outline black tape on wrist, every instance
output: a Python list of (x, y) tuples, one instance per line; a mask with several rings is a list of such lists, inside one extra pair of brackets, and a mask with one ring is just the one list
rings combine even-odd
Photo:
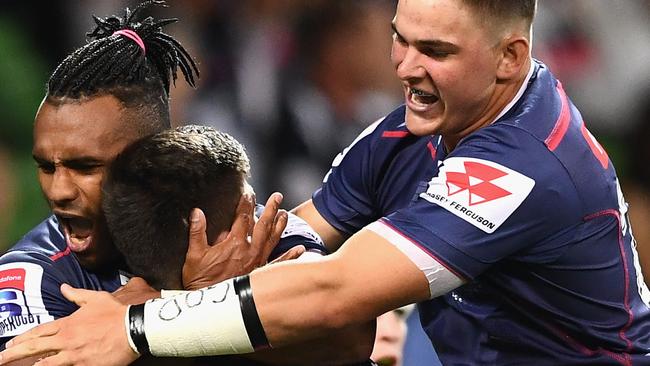
[(138, 305), (133, 305), (129, 306), (129, 332), (132, 340), (136, 348), (141, 355), (146, 355), (150, 354), (150, 350), (148, 342), (146, 336), (144, 328), (144, 310), (145, 304), (140, 304)]
[(245, 327), (254, 350), (266, 349), (271, 347), (269, 343), (259, 317), (253, 297), (252, 289), (250, 285), (250, 279), (248, 275), (240, 276), (234, 279), (233, 283), (235, 291), (239, 298), (240, 306)]

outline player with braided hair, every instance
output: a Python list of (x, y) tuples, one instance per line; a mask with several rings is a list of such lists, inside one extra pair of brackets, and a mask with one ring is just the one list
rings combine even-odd
[(143, 10), (152, 5), (165, 6), (164, 1), (150, 0), (140, 4), (132, 11), (127, 7), (123, 17), (111, 16), (104, 19), (93, 16), (97, 27), (87, 35), (92, 41), (73, 52), (63, 60), (48, 80), (46, 102), (56, 105), (64, 98), (80, 101), (103, 95), (112, 95), (125, 107), (137, 113), (128, 123), (138, 125), (141, 137), (170, 127), (169, 106), (169, 91), (171, 82), (175, 83), (179, 67), (187, 83), (192, 87), (196, 86), (195, 78), (199, 77), (199, 71), (193, 59), (179, 42), (162, 31), (162, 27), (174, 23), (178, 19), (169, 19), (155, 20), (151, 17), (139, 20), (138, 16)]
[[(88, 34), (90, 42), (71, 53), (54, 71), (47, 84), (47, 93), (35, 117), (33, 155), (38, 167), (38, 179), (53, 214), (35, 228), (0, 258), (0, 348), (13, 337), (41, 324), (70, 314), (78, 308), (60, 294), (60, 284), (67, 283), (88, 289), (114, 291), (128, 280), (122, 271), (127, 266), (112, 243), (101, 208), (101, 185), (111, 161), (127, 146), (138, 139), (170, 128), (169, 95), (170, 84), (175, 83), (179, 68), (188, 84), (195, 86), (198, 70), (192, 58), (179, 42), (161, 30), (176, 19), (157, 20), (140, 16), (144, 10), (153, 5), (163, 5), (163, 1), (146, 1), (132, 11), (126, 10), (123, 17), (111, 16), (104, 19), (95, 17), (96, 28)], [(284, 213), (276, 217), (277, 207), (277, 203), (264, 219), (270, 222), (269, 229), (261, 234), (268, 239), (259, 240), (253, 235), (253, 245), (263, 250), (275, 243), (286, 217)], [(247, 201), (239, 206), (238, 215), (252, 219), (252, 197), (247, 197)], [(270, 241), (268, 233), (277, 234)], [(245, 271), (253, 268), (240, 268)]]

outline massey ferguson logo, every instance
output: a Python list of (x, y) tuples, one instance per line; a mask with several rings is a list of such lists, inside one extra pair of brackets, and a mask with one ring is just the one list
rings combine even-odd
[(464, 164), (465, 172), (447, 172), (447, 179), (448, 195), (452, 196), (464, 191), (468, 191), (469, 197), (469, 206), (471, 206), (495, 200), (510, 195), (510, 192), (492, 183), (493, 180), (506, 176), (506, 172), (500, 170), (487, 165), (476, 162), (466, 161)]
[(441, 167), (438, 175), (431, 180), (427, 191), (419, 195), (430, 202), (438, 205), (487, 233), (493, 233), (520, 205), (528, 195), (535, 184), (534, 180), (506, 167), (490, 161), (480, 159), (455, 157), (447, 159)]

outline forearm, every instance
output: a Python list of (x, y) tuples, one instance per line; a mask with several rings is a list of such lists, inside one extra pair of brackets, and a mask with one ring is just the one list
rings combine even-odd
[(292, 210), (291, 212), (302, 219), (309, 224), (310, 227), (319, 235), (330, 252), (336, 251), (349, 236), (340, 232), (327, 222), (320, 214), (313, 204), (314, 203), (310, 200), (304, 202)]
[(346, 365), (366, 360), (372, 352), (374, 342), (375, 326), (375, 320), (367, 323), (346, 328), (340, 331), (336, 331), (325, 337), (284, 347), (273, 348), (250, 354), (244, 355), (245, 357), (273, 365)]
[(144, 310), (144, 330), (153, 354), (164, 356), (186, 356), (247, 353), (265, 346), (282, 347), (326, 336), (344, 328), (365, 323), (385, 312), (405, 304), (427, 299), (430, 293), (426, 277), (412, 262), (397, 249), (372, 232), (363, 231), (350, 239), (338, 252), (319, 261), (306, 263), (281, 263), (256, 270), (247, 278), (229, 280), (215, 286), (169, 299), (149, 302)]
[(379, 243), (377, 234), (365, 231), (354, 236), (336, 253), (314, 263), (292, 264), (259, 269), (251, 274), (251, 282), (260, 319), (270, 342), (273, 346), (281, 346), (324, 335), (342, 328), (367, 322), (388, 311), (406, 304), (429, 298), (428, 283), (423, 274), (398, 250), (390, 244)]

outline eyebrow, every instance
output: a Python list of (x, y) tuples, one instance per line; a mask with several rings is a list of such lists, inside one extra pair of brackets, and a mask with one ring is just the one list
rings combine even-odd
[[(102, 165), (106, 162), (97, 158), (86, 156), (76, 158), (72, 159), (66, 159), (61, 161), (62, 165), (67, 166), (81, 166), (98, 165)], [(38, 163), (52, 163), (52, 161), (34, 154), (33, 159)]]
[[(427, 47), (444, 48), (449, 49), (453, 51), (459, 49), (459, 47), (452, 43), (440, 40), (416, 40), (414, 43), (415, 46), (419, 48)], [(390, 26), (395, 34), (402, 39), (405, 39), (400, 33), (397, 29), (395, 24), (393, 21)]]

